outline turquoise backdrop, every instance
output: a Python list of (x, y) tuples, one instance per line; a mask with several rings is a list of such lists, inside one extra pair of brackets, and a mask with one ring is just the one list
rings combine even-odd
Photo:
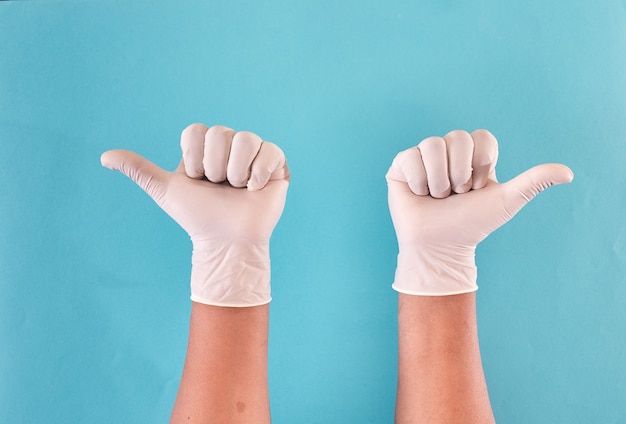
[(167, 423), (184, 361), (189, 309), (190, 244), (184, 232), (129, 180), (100, 166), (100, 153), (113, 147), (135, 150), (170, 170), (179, 162), (178, 134), (186, 125), (197, 121), (253, 131), (284, 148), (293, 174), (287, 206), (272, 240), (273, 288), (270, 351), (271, 402), (275, 424), (392, 423), (396, 377), (396, 295), (390, 287), (395, 267), (396, 243), (387, 208), (384, 175), (395, 154), (431, 135), (442, 135), (453, 129), (489, 128), (500, 140), (499, 177), (504, 181), (538, 162), (563, 162), (575, 170), (574, 184), (550, 189), (479, 247), (479, 318), (482, 353), (494, 411), (501, 424), (626, 423), (626, 117), (626, 2), (622, 0), (528, 0), (515, 2), (494, 0), (194, 1), (0, 1), (0, 423)]

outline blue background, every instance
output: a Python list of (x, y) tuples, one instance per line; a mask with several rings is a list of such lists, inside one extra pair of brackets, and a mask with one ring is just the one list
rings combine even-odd
[(624, 0), (503, 2), (498, 0), (342, 1), (150, 1), (0, 1), (0, 423), (156, 423), (168, 421), (184, 360), (189, 309), (190, 244), (186, 236), (140, 189), (122, 176), (100, 167), (99, 155), (108, 148), (131, 148), (170, 170), (179, 162), (179, 131), (195, 121), (254, 131), (285, 149), (293, 176), (287, 204), (272, 241), (273, 281), (270, 352), (271, 397), (274, 423), (392, 423), (396, 380), (396, 296), (390, 287), (395, 267), (396, 243), (386, 204), (385, 172), (395, 154), (430, 135), (442, 135), (453, 129), (489, 128), (500, 140), (499, 178), (504, 181), (541, 162), (566, 162), (576, 173), (575, 183), (547, 191), (479, 247), (479, 322), (484, 365), (496, 418), (503, 423), (626, 423), (626, 221), (624, 217), (626, 163), (626, 4)]

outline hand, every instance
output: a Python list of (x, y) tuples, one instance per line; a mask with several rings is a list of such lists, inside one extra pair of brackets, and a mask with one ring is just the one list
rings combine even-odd
[(518, 211), (540, 192), (548, 187), (573, 181), (573, 173), (566, 166), (558, 164), (545, 164), (534, 167), (505, 183), (498, 183), (495, 170), (498, 153), (497, 140), (487, 130), (478, 130), (470, 134), (464, 131), (452, 131), (444, 137), (431, 137), (424, 140), (416, 147), (401, 152), (396, 156), (386, 177), (388, 184), (389, 206), (399, 245), (398, 264), (393, 288), (400, 292), (417, 295), (449, 295), (471, 292), (477, 289), (474, 255), (476, 246), (491, 233), (511, 219)]
[(276, 146), (249, 132), (237, 132), (222, 126), (207, 127), (201, 124), (193, 124), (185, 129), (181, 136), (182, 160), (175, 172), (167, 172), (134, 152), (114, 150), (103, 153), (101, 160), (103, 166), (120, 171), (134, 181), (190, 235), (193, 247), (191, 287), (193, 301), (220, 306), (254, 306), (270, 302), (269, 238), (283, 211), (289, 180), (289, 173), (283, 152)]

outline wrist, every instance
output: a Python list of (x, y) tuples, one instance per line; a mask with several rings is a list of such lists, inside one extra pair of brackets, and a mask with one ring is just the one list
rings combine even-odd
[(262, 241), (238, 240), (210, 240), (194, 241), (193, 246), (191, 280), (191, 301), (212, 305), (230, 307), (247, 307), (265, 304), (271, 302), (269, 240)]
[(397, 291), (406, 294), (428, 296), (441, 296), (468, 293), (476, 291), (478, 287), (476, 283), (477, 271), (475, 264), (475, 249), (466, 247), (453, 249), (448, 247), (409, 244), (411, 245), (400, 245), (394, 282), (392, 287)]

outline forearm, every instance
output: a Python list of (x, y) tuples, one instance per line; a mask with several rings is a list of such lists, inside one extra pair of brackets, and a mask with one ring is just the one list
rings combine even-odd
[(416, 296), (399, 294), (399, 373), (396, 412), (396, 424), (441, 423), (483, 424), (494, 422), (487, 391), (480, 355), (477, 330), (474, 293), (448, 296)]
[(269, 401), (267, 378), (267, 358), (269, 305), (252, 307), (236, 308), (211, 306), (192, 302), (192, 308), (188, 349), (182, 379), (170, 423), (248, 423), (261, 424), (270, 422)]

